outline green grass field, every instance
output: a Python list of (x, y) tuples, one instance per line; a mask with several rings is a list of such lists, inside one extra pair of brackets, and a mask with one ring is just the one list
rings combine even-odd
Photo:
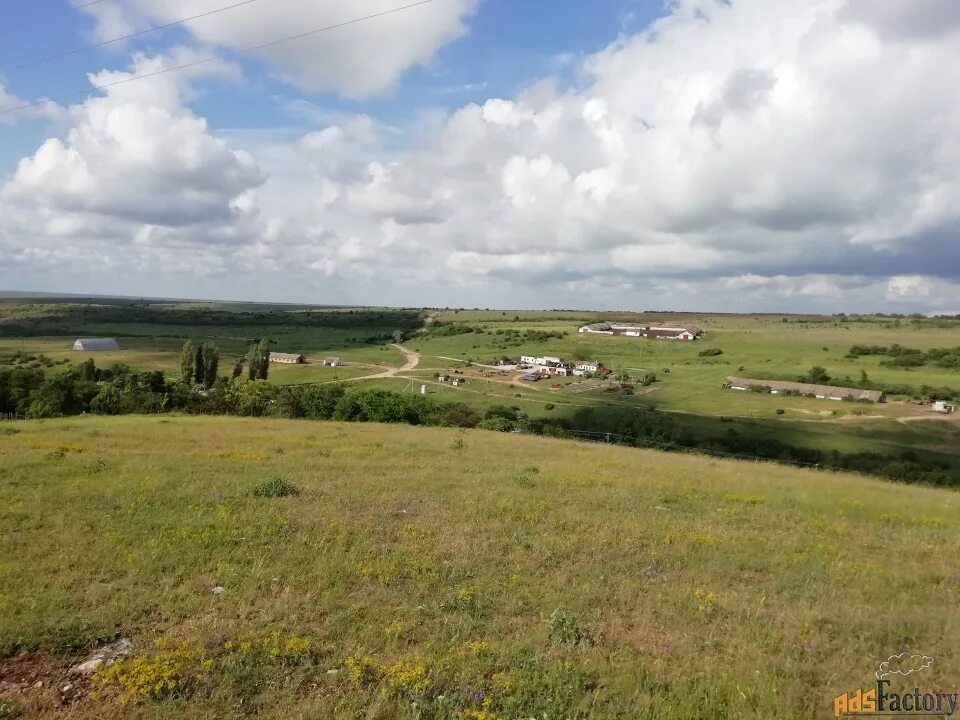
[[(927, 366), (911, 370), (880, 367), (880, 357), (866, 357), (853, 360), (845, 357), (852, 345), (900, 345), (922, 349), (960, 346), (960, 322), (935, 323), (900, 320), (861, 322), (812, 317), (809, 322), (781, 322), (781, 317), (705, 315), (637, 316), (636, 321), (698, 325), (706, 330), (703, 340), (691, 343), (577, 334), (578, 321), (564, 314), (557, 318), (538, 316), (516, 322), (511, 312), (498, 321), (492, 313), (464, 311), (439, 315), (440, 320), (481, 326), (485, 332), (412, 341), (425, 356), (423, 366), (441, 368), (451, 365), (443, 356), (487, 362), (498, 355), (541, 354), (598, 359), (608, 367), (636, 376), (645, 371), (655, 371), (661, 380), (646, 401), (659, 407), (715, 415), (773, 416), (778, 407), (789, 408), (813, 418), (836, 409), (828, 403), (797, 398), (780, 398), (728, 392), (720, 388), (727, 375), (794, 379), (816, 365), (824, 366), (838, 385), (858, 380), (863, 369), (879, 383), (960, 387), (960, 371)], [(565, 338), (504, 348), (496, 331), (507, 328), (569, 332)], [(871, 412), (887, 415), (902, 415), (910, 409), (893, 404), (871, 408)], [(706, 358), (698, 357), (699, 350), (717, 347), (724, 354)], [(630, 319), (630, 313), (614, 317)]]
[[(0, 694), (4, 717), (135, 718), (464, 718), (468, 720), (595, 718), (830, 718), (834, 695), (870, 685), (878, 662), (906, 649), (936, 658), (919, 682), (925, 687), (951, 689), (960, 672), (960, 494), (815, 471), (486, 432), (371, 425), (174, 416), (27, 421), (0, 427), (0, 622), (0, 682), (29, 679), (28, 689)], [(135, 654), (85, 683), (65, 677), (64, 671), (96, 646), (121, 635), (133, 639)], [(294, 484), (298, 495), (258, 498), (256, 488), (271, 477)], [(79, 682), (61, 707), (60, 687)]]
[[(101, 367), (118, 362), (144, 369), (177, 372), (179, 348), (185, 340), (216, 342), (221, 349), (221, 372), (226, 374), (252, 337), (271, 337), (277, 350), (303, 352), (312, 360), (305, 366), (271, 365), (270, 380), (279, 384), (319, 383), (346, 380), (358, 385), (415, 393), (426, 382), (432, 395), (486, 409), (496, 405), (514, 405), (533, 416), (561, 417), (589, 406), (651, 407), (675, 413), (684, 426), (713, 437), (730, 429), (814, 448), (853, 452), (921, 452), (960, 466), (960, 416), (939, 420), (907, 396), (895, 395), (884, 405), (868, 405), (730, 391), (721, 387), (727, 375), (796, 379), (815, 365), (824, 366), (835, 384), (857, 383), (864, 371), (874, 383), (920, 388), (925, 385), (960, 389), (960, 370), (927, 366), (911, 369), (880, 366), (881, 356), (846, 358), (851, 345), (901, 345), (920, 349), (960, 346), (960, 322), (917, 318), (850, 318), (813, 316), (605, 313), (562, 311), (432, 311), (299, 307), (191, 302), (138, 305), (28, 304), (16, 299), (0, 304), (0, 356), (18, 351), (74, 363), (87, 357), (70, 349), (76, 336), (87, 335), (117, 336), (123, 350), (94, 354)], [(614, 392), (593, 381), (562, 380), (562, 389), (552, 389), (553, 380), (532, 384), (466, 367), (466, 361), (488, 363), (502, 356), (518, 357), (521, 353), (595, 359), (635, 380), (650, 371), (658, 375), (656, 384), (635, 388), (632, 395)], [(578, 334), (578, 326), (597, 319), (617, 319), (658, 324), (694, 324), (706, 329), (703, 341), (688, 343)], [(419, 354), (418, 367), (392, 378), (361, 379), (404, 364), (403, 355), (388, 344), (392, 332), (405, 327), (406, 346)], [(415, 331), (425, 323), (459, 323), (481, 330), (447, 337)], [(434, 383), (435, 375), (460, 369), (469, 380), (467, 387), (452, 388)], [(566, 333), (544, 341), (512, 340), (504, 331)], [(319, 363), (326, 355), (341, 355), (348, 365), (327, 369)], [(699, 351), (719, 347), (721, 355), (700, 358)], [(58, 364), (47, 372), (62, 372), (68, 365)]]
[[(390, 364), (387, 355), (401, 356), (395, 350), (383, 349), (384, 339), (397, 329), (413, 330), (422, 323), (415, 311), (353, 308), (303, 308), (281, 309), (268, 305), (241, 305), (217, 303), (163, 303), (146, 306), (119, 307), (96, 304), (20, 304), (0, 302), (0, 355), (19, 351), (36, 354), (42, 353), (55, 360), (66, 358), (77, 362), (87, 356), (71, 350), (76, 337), (117, 337), (121, 351), (96, 353), (96, 358), (104, 364), (120, 362), (139, 368), (174, 372), (178, 367), (178, 353), (185, 341), (212, 342), (219, 347), (225, 372), (236, 358), (244, 356), (252, 339), (269, 338), (277, 351), (304, 354), (318, 362), (325, 356), (336, 355), (352, 362), (367, 364)], [(278, 371), (282, 383), (289, 367)]]

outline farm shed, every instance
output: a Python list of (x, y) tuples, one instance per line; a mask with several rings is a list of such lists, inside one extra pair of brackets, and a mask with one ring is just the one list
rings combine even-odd
[(343, 360), (338, 357), (329, 357), (324, 359), (322, 364), (325, 366), (329, 366), (334, 367), (343, 365)]
[(78, 351), (112, 351), (120, 349), (117, 340), (113, 338), (81, 338), (76, 340), (73, 346), (73, 350)]
[(539, 368), (541, 374), (553, 376), (562, 376), (566, 377), (570, 374), (571, 370), (567, 365), (561, 362), (556, 363), (551, 362)]
[(270, 352), (269, 359), (270, 362), (285, 364), (299, 364), (305, 362), (305, 357), (301, 354), (276, 352)]
[(732, 377), (728, 377), (727, 381), (731, 389), (744, 391), (753, 388), (769, 388), (770, 394), (788, 394), (811, 395), (819, 399), (842, 400), (846, 398), (877, 403), (882, 403), (886, 401), (885, 394), (880, 391), (787, 381), (749, 379)]

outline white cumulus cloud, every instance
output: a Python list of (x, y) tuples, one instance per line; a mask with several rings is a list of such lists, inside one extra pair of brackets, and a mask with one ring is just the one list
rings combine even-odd
[[(311, 129), (292, 142), (253, 132), (219, 139), (190, 108), (183, 82), (135, 83), (73, 109), (73, 128), (26, 159), (0, 193), (4, 216), (36, 237), (130, 237), (144, 231), (139, 260), (150, 263), (167, 248), (190, 243), (213, 255), (201, 263), (212, 272), (262, 269), (279, 292), (287, 292), (291, 277), (321, 277), (359, 288), (368, 279), (383, 302), (401, 302), (419, 292), (423, 302), (450, 304), (476, 291), (502, 304), (670, 307), (936, 310), (954, 302), (960, 271), (960, 101), (951, 69), (960, 66), (960, 13), (946, 0), (917, 0), (907, 13), (893, 0), (674, 0), (667, 15), (639, 33), (622, 35), (599, 53), (575, 59), (573, 86), (547, 77), (514, 95), (462, 106), (441, 117), (425, 112), (423, 124), (405, 137), (369, 115), (342, 116)], [(265, 53), (269, 66), (302, 88), (362, 96), (385, 91), (410, 67), (430, 62), (439, 48), (463, 34), (475, 2), (444, 0)], [(386, 8), (386, 2), (258, 2), (188, 29), (195, 40), (232, 50), (261, 39)], [(120, 21), (134, 28), (198, 11), (187, 1), (132, 0), (119, 9), (111, 1), (92, 6), (106, 34)]]
[[(439, 0), (259, 50), (255, 53), (271, 64), (278, 74), (304, 90), (313, 91), (333, 90), (350, 97), (366, 97), (390, 89), (405, 71), (414, 66), (429, 64), (437, 50), (467, 32), (466, 19), (474, 10), (478, 0)], [(259, 0), (229, 11), (191, 21), (185, 25), (188, 32), (200, 42), (229, 50), (241, 50), (310, 31), (345, 23), (414, 3), (391, 0)], [(223, 7), (224, 3), (190, 0), (110, 0), (83, 9), (97, 19), (99, 37), (107, 39), (156, 25), (169, 23)]]

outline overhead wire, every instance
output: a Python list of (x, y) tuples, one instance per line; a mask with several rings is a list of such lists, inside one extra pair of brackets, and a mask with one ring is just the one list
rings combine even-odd
[(45, 57), (36, 59), (25, 63), (0, 68), (0, 72), (6, 72), (23, 69), (70, 56), (116, 43), (180, 25), (188, 22), (220, 13), (257, 2), (259, 0), (245, 0), (228, 6), (219, 8), (185, 18), (113, 38)]
[[(63, 94), (37, 101), (0, 109), (0, 115), (6, 114), (54, 103), (64, 99), (89, 95), (95, 92), (140, 80), (192, 68), (220, 60), (221, 56), (211, 56), (206, 58), (151, 72), (132, 76), (111, 82), (92, 86), (84, 90)], [(433, 2), (433, 0), (420, 0), (412, 3), (334, 24), (284, 37), (224, 54), (228, 57), (242, 55), (304, 38), (325, 32), (396, 13)]]

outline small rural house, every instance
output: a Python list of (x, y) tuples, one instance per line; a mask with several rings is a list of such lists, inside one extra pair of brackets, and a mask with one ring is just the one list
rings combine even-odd
[(328, 357), (323, 360), (322, 364), (325, 366), (335, 367), (343, 365), (343, 360), (338, 357)]
[(744, 391), (754, 388), (767, 388), (771, 394), (790, 394), (812, 396), (819, 399), (840, 400), (847, 399), (877, 403), (886, 402), (886, 395), (880, 391), (787, 381), (747, 379), (743, 378), (727, 377), (730, 389)]
[(112, 338), (81, 338), (76, 340), (73, 346), (73, 350), (78, 351), (113, 351), (121, 349), (116, 339)]
[(269, 361), (273, 363), (290, 364), (300, 364), (305, 362), (305, 357), (301, 354), (276, 352), (270, 352)]
[(573, 365), (573, 375), (580, 376), (587, 374), (593, 374), (599, 372), (601, 365), (599, 361), (576, 361)]
[(956, 406), (950, 402), (939, 400), (941, 401), (936, 401), (932, 404), (931, 409), (934, 412), (944, 414), (950, 414), (956, 411)]

